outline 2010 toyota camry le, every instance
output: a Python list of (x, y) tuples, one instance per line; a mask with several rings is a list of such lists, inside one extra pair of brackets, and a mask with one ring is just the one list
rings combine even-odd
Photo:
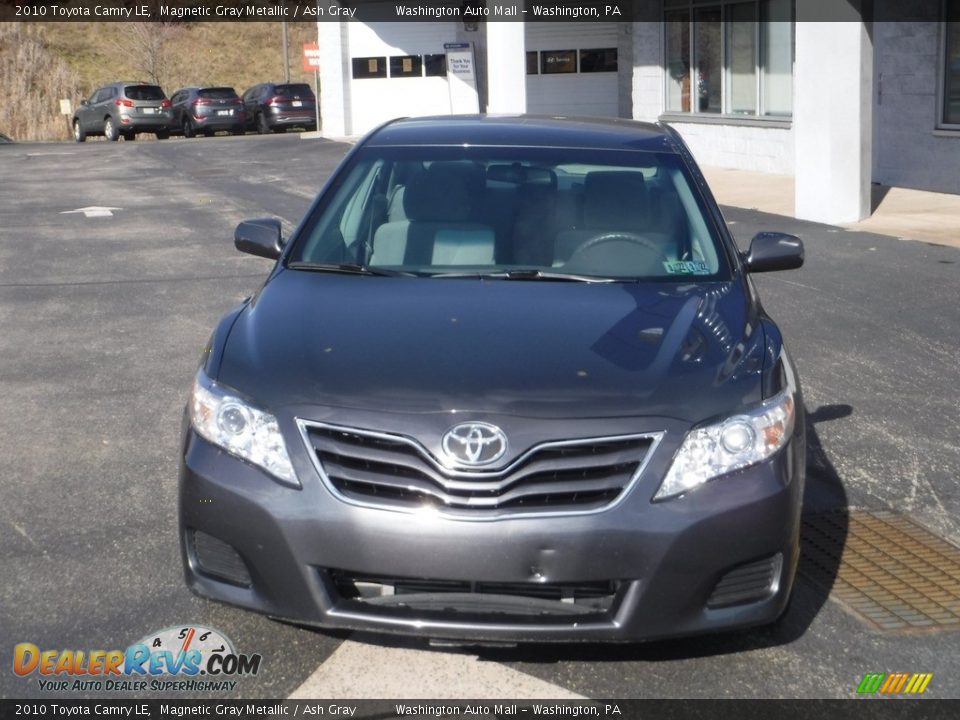
[(297, 623), (477, 642), (636, 641), (750, 626), (775, 621), (788, 603), (798, 558), (805, 457), (803, 406), (798, 378), (777, 325), (764, 312), (750, 275), (802, 265), (803, 244), (790, 234), (761, 233), (740, 253), (688, 148), (672, 128), (633, 121), (477, 116), (393, 120), (370, 133), (349, 152), (288, 239), (275, 219), (250, 220), (236, 227), (236, 248), (277, 261), (261, 288), (222, 319), (209, 340), (186, 407), (180, 477), (180, 530), (186, 582), (195, 593)]

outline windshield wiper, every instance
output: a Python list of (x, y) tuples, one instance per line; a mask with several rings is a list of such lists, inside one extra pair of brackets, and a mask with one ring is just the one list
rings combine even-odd
[(484, 272), (473, 271), (465, 272), (457, 272), (435, 273), (428, 275), (432, 278), (466, 278), (512, 280), (532, 280), (601, 283), (615, 282), (617, 280), (612, 278), (548, 271), (536, 269), (519, 269), (506, 271)]
[(324, 263), (301, 261), (296, 261), (288, 264), (289, 269), (354, 274), (390, 277), (400, 276), (415, 277), (414, 273), (370, 267), (354, 263)]

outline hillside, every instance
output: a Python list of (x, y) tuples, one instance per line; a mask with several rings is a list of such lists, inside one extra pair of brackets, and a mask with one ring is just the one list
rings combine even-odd
[[(0, 130), (18, 140), (45, 140), (69, 138), (67, 122), (59, 114), (59, 99), (68, 97), (75, 104), (99, 85), (116, 80), (140, 80), (159, 83), (169, 95), (180, 86), (201, 84), (233, 86), (239, 93), (258, 82), (284, 79), (281, 22), (247, 23), (94, 23), (55, 23), (0, 23), (0, 96), (6, 100), (0, 106)], [(291, 81), (313, 82), (312, 74), (302, 72), (302, 43), (316, 41), (316, 23), (287, 23)]]

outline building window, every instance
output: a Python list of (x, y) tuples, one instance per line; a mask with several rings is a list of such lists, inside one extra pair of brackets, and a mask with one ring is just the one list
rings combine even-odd
[(557, 51), (545, 51), (541, 52), (541, 74), (554, 74), (577, 73), (577, 50), (559, 50)]
[(664, 27), (664, 62), (666, 111), (671, 112), (742, 116), (790, 116), (792, 112), (793, 20), (793, 0), (665, 0)]
[(944, 54), (942, 94), (942, 104), (941, 125), (954, 129), (960, 129), (960, 0), (947, 0), (946, 7), (948, 21), (943, 24), (944, 40)]
[(428, 54), (423, 56), (424, 69), (426, 77), (445, 77), (447, 74), (446, 59), (446, 55), (442, 53), (440, 54)]
[(413, 55), (409, 56), (390, 56), (390, 78), (419, 77), (423, 76), (422, 67), (422, 58), (418, 55)]
[(363, 57), (352, 59), (352, 78), (357, 79), (384, 78), (387, 76), (387, 70), (386, 57)]
[(583, 49), (579, 51), (581, 73), (610, 72), (616, 72), (618, 69), (616, 48), (605, 48), (601, 49)]
[(539, 73), (539, 55), (537, 51), (526, 51), (526, 74), (531, 75), (535, 75)]

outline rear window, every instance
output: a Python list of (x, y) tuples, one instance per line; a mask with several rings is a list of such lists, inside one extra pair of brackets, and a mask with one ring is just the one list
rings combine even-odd
[(148, 101), (165, 99), (165, 95), (161, 88), (157, 86), (141, 85), (135, 86), (125, 86), (124, 91), (127, 98), (134, 100), (141, 100)]
[(295, 95), (312, 96), (312, 92), (308, 84), (282, 84), (275, 87), (275, 94), (280, 95)]
[(220, 99), (232, 99), (237, 95), (234, 89), (229, 87), (219, 87), (215, 88), (206, 88), (198, 91), (198, 95), (203, 98)]

